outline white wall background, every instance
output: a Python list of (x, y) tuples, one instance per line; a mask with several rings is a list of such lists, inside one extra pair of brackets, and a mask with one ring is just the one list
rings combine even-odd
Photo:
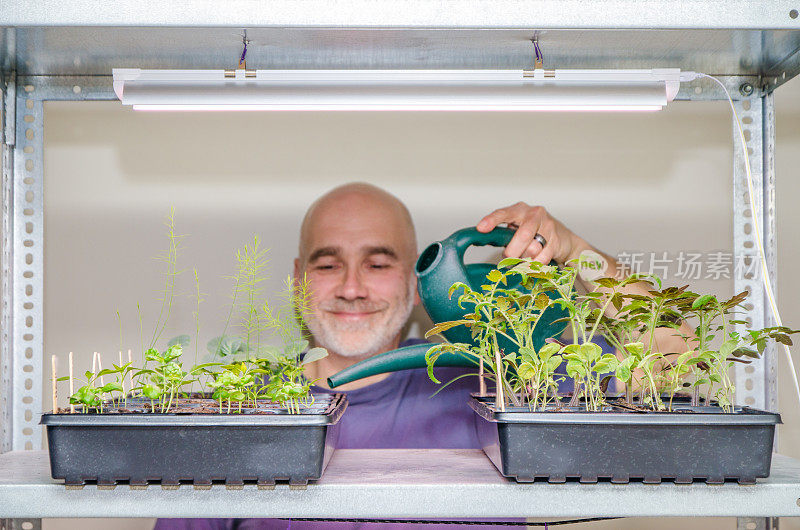
[[(257, 233), (271, 250), (272, 280), (267, 290), (277, 288), (295, 256), (299, 223), (308, 204), (327, 190), (346, 181), (366, 181), (384, 187), (407, 203), (416, 222), (421, 246), (474, 223), (492, 209), (520, 200), (544, 205), (570, 228), (606, 252), (730, 251), (732, 246), (731, 123), (727, 103), (673, 103), (666, 111), (646, 115), (345, 113), (140, 114), (110, 103), (48, 103), (45, 114), (45, 353), (62, 356), (75, 351), (78, 366), (89, 366), (92, 350), (114, 358), (121, 342), (116, 310), (122, 315), (122, 347), (139, 349), (136, 303), (141, 303), (146, 333), (151, 333), (156, 313), (161, 264), (151, 259), (165, 248), (162, 220), (171, 205), (175, 207), (178, 232), (186, 235), (181, 263), (190, 269), (178, 285), (182, 294), (192, 291), (191, 267), (197, 266), (205, 299), (201, 309), (201, 348), (220, 328), (231, 283), (222, 276), (233, 273), (233, 251)], [(776, 97), (779, 261), (778, 298), (785, 322), (800, 327), (800, 305), (795, 299), (800, 282), (794, 273), (800, 252), (796, 229), (800, 214), (795, 205), (800, 198), (800, 81), (779, 89)], [(780, 451), (800, 458), (800, 406), (792, 395), (785, 364), (781, 359), (781, 410), (786, 424), (779, 429)], [(620, 520), (594, 524), (591, 528), (732, 528), (734, 520)], [(48, 520), (44, 528), (150, 528), (152, 521)], [(193, 330), (192, 300), (186, 293), (176, 305), (166, 337)], [(732, 279), (692, 281), (692, 287), (725, 296), (732, 294)], [(50, 403), (49, 379), (45, 379), (44, 403)], [(800, 528), (800, 523), (787, 520), (782, 527)]]

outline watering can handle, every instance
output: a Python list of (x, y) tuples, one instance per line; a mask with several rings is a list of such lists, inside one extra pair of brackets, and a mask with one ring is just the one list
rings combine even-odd
[(457, 231), (451, 237), (459, 257), (462, 262), (466, 251), (470, 246), (485, 246), (506, 247), (511, 240), (515, 232), (513, 229), (498, 227), (487, 233), (479, 232), (474, 226)]

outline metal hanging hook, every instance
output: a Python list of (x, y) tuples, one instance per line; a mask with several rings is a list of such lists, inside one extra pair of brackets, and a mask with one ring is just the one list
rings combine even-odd
[(530, 40), (533, 43), (535, 56), (535, 62), (534, 69), (543, 69), (543, 60), (544, 58), (538, 43), (538, 36), (536, 36)]
[(242, 36), (242, 42), (243, 48), (241, 56), (239, 60), (238, 67), (240, 69), (246, 69), (246, 63), (247, 47), (250, 41), (247, 38), (247, 32), (244, 28)]

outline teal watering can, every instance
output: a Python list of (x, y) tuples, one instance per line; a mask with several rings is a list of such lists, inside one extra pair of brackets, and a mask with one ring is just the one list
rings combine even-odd
[[(462, 319), (472, 309), (466, 306), (462, 309), (458, 304), (458, 292), (449, 297), (449, 289), (455, 282), (462, 282), (477, 290), (486, 282), (486, 275), (497, 266), (489, 263), (464, 264), (465, 251), (471, 246), (485, 246), (506, 247), (515, 233), (509, 228), (497, 228), (487, 233), (483, 233), (472, 227), (459, 230), (444, 240), (429, 245), (421, 254), (416, 262), (415, 271), (418, 281), (418, 289), (424, 308), (433, 322), (438, 323)], [(387, 372), (426, 367), (425, 355), (431, 344), (419, 344), (393, 350), (361, 361), (335, 374), (328, 379), (328, 384), (332, 388), (363, 378)], [(542, 315), (534, 331), (533, 343), (537, 350), (544, 345), (546, 339), (560, 335), (566, 327), (566, 322), (554, 322), (566, 316), (566, 312), (551, 306)], [(475, 363), (466, 357), (448, 352), (437, 359), (436, 366), (474, 367)], [(456, 326), (443, 332), (444, 337), (451, 342), (475, 344), (468, 329), (463, 326)], [(507, 339), (501, 338), (500, 347), (512, 352), (516, 347)], [(517, 282), (516, 286), (510, 282), (506, 288), (526, 289)]]

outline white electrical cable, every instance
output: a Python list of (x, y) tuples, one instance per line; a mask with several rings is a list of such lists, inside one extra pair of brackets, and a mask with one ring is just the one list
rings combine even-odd
[[(764, 249), (761, 229), (759, 222), (759, 213), (761, 209), (756, 207), (754, 190), (747, 145), (742, 125), (737, 113), (730, 93), (721, 81), (710, 75), (697, 72), (682, 72), (680, 78), (681, 82), (691, 81), (701, 77), (710, 79), (717, 83), (724, 91), (729, 101), (730, 106), (737, 128), (741, 142), (744, 158), (745, 169), (747, 178), (749, 200), (751, 208), (753, 225), (761, 264), (763, 281), (774, 321), (777, 326), (783, 326), (774, 296)], [(800, 387), (790, 350), (786, 344), (781, 344), (784, 349), (785, 356), (789, 364), (797, 397), (800, 403)]]

